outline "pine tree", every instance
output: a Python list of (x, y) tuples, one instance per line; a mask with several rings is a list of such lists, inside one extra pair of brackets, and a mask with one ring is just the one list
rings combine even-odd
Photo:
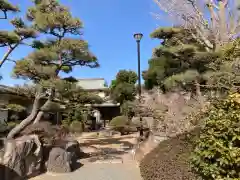
[(119, 103), (122, 104), (126, 101), (132, 101), (135, 99), (136, 93), (136, 89), (135, 85), (137, 81), (137, 75), (134, 71), (128, 70), (130, 71), (125, 70), (121, 70), (117, 73), (116, 78), (116, 79), (112, 81), (111, 88), (111, 97), (114, 101)]
[(0, 19), (7, 19), (8, 17), (8, 13), (11, 12), (18, 12), (19, 10), (20, 9), (16, 6), (15, 6), (7, 1), (8, 0), (0, 0), (0, 10), (2, 11), (3, 15), (4, 16), (0, 17)]
[[(67, 79), (62, 79), (59, 74), (62, 72), (67, 73), (71, 72), (75, 66), (85, 66), (94, 68), (99, 66), (97, 59), (94, 55), (90, 53), (87, 42), (81, 39), (82, 31), (81, 33), (82, 23), (78, 18), (74, 18), (66, 7), (53, 0), (36, 0), (33, 7), (29, 8), (27, 16), (35, 30), (39, 32), (43, 36), (49, 38), (44, 41), (35, 41), (33, 47), (36, 49), (26, 57), (17, 61), (13, 71), (14, 75), (18, 78), (31, 79), (36, 85), (36, 93), (32, 111), (30, 115), (11, 131), (8, 135), (9, 138), (12, 138), (22, 130), (34, 120), (34, 124), (40, 121), (45, 110), (51, 107), (55, 98), (61, 96), (64, 90), (63, 88), (67, 89), (71, 88), (65, 86), (67, 80), (71, 80), (71, 78)], [(40, 108), (39, 101), (43, 98), (47, 98), (45, 104)]]
[(83, 121), (84, 124), (86, 119), (85, 117), (90, 113), (91, 109), (91, 107), (87, 106), (84, 105), (89, 104), (100, 104), (104, 101), (103, 100), (101, 97), (90, 92), (88, 92), (79, 87), (78, 87), (76, 83), (67, 82), (68, 86), (72, 86), (69, 88), (64, 88), (62, 93), (61, 94), (63, 98), (67, 103), (65, 105), (66, 107), (63, 114), (66, 118), (65, 121), (66, 119), (67, 123), (71, 123), (73, 121)]
[(207, 52), (203, 45), (197, 42), (194, 38), (189, 35), (189, 31), (176, 27), (171, 28), (160, 28), (154, 31), (151, 35), (152, 38), (156, 38), (162, 40), (161, 46), (154, 49), (152, 59), (149, 60), (149, 69), (142, 74), (145, 80), (145, 84), (147, 88), (152, 88), (156, 85), (167, 91), (172, 90), (180, 89), (189, 90), (195, 90), (198, 95), (202, 94), (200, 93), (200, 84), (204, 83), (203, 74), (209, 70), (209, 63), (216, 60), (220, 54), (213, 52)]
[[(32, 27), (26, 25), (25, 21), (21, 18), (15, 18), (10, 21), (10, 22), (13, 26), (13, 30), (9, 31), (5, 30), (0, 30), (0, 47), (3, 47), (8, 49), (6, 53), (3, 56), (0, 61), (0, 69), (4, 64), (7, 60), (16, 62), (10, 58), (9, 58), (12, 52), (20, 45), (26, 45), (26, 40), (28, 40), (36, 37), (37, 33)], [(0, 19), (7, 19), (8, 17), (8, 13), (11, 12), (19, 12), (19, 8), (18, 7), (13, 5), (7, 1), (5, 0), (1, 0), (0, 3), (0, 8), (3, 13), (4, 16)]]

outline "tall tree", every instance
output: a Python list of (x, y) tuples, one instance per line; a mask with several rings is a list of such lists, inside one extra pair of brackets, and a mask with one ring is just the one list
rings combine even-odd
[(116, 78), (116, 79), (112, 81), (111, 88), (111, 98), (115, 101), (121, 104), (122, 104), (126, 101), (131, 101), (135, 99), (136, 93), (136, 89), (135, 85), (137, 80), (137, 75), (134, 71), (128, 70), (130, 71), (125, 70), (121, 70), (117, 73)]
[[(35, 30), (36, 30), (48, 39), (44, 41), (35, 41), (35, 50), (26, 57), (17, 61), (14, 69), (14, 73), (17, 78), (31, 79), (38, 87), (36, 93), (32, 111), (30, 115), (11, 131), (8, 135), (9, 139), (13, 137), (17, 134), (33, 121), (37, 123), (41, 118), (44, 113), (44, 108), (51, 106), (54, 98), (58, 97), (61, 88), (62, 88), (67, 79), (62, 80), (59, 74), (61, 72), (68, 73), (72, 71), (74, 66), (86, 66), (94, 68), (99, 66), (96, 57), (89, 52), (88, 45), (85, 41), (80, 38), (82, 34), (81, 30), (82, 28), (82, 23), (78, 18), (74, 18), (66, 7), (60, 4), (55, 0), (36, 0), (34, 6), (28, 9), (28, 18), (31, 22)], [(46, 102), (41, 108), (39, 104), (39, 100), (45, 97), (47, 98)]]
[(153, 88), (153, 86), (160, 86), (164, 90), (183, 89), (187, 90), (191, 90), (195, 89), (197, 94), (200, 95), (200, 84), (204, 83), (203, 74), (210, 70), (208, 65), (217, 59), (219, 55), (218, 53), (210, 52), (206, 51), (203, 45), (196, 41), (192, 36), (188, 36), (189, 31), (179, 27), (175, 27), (171, 28), (159, 28), (152, 33), (150, 37), (159, 39), (162, 41), (161, 46), (154, 49), (152, 59), (149, 60), (149, 69), (142, 74), (145, 80), (145, 84), (147, 88)]
[[(168, 15), (174, 23), (180, 25), (185, 29), (189, 29), (191, 36), (195, 38), (198, 42), (204, 45), (207, 50), (214, 50), (220, 48), (224, 44), (230, 41), (235, 38), (239, 35), (240, 27), (239, 21), (240, 19), (239, 13), (237, 10), (237, 3), (239, 4), (238, 0), (208, 0), (204, 1), (200, 0), (182, 0), (178, 1), (172, 0), (154, 0), (158, 7)], [(161, 18), (159, 14), (157, 14), (157, 18)], [(206, 9), (207, 7), (207, 13)]]
[[(27, 43), (27, 39), (28, 41), (33, 38), (36, 38), (37, 34), (37, 32), (33, 27), (29, 26), (27, 22), (22, 18), (17, 17), (13, 19), (9, 22), (13, 25), (13, 30), (0, 30), (0, 47), (5, 48), (7, 48), (7, 50), (0, 60), (0, 69), (8, 59), (8, 61), (14, 61), (15, 63), (15, 60), (10, 58), (10, 56), (18, 46), (23, 45), (30, 45), (31, 47), (31, 43)], [(5, 16), (1, 19), (7, 19), (8, 12), (18, 12), (19, 8), (11, 4), (7, 1), (5, 0), (1, 0), (0, 3), (0, 8), (4, 15)]]

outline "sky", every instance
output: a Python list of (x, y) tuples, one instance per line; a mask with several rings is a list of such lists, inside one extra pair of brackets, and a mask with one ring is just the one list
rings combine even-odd
[[(70, 75), (76, 78), (104, 78), (110, 85), (111, 80), (115, 78), (117, 71), (124, 69), (137, 71), (137, 55), (136, 42), (133, 37), (134, 33), (139, 32), (143, 33), (144, 36), (141, 42), (141, 70), (144, 70), (148, 68), (148, 61), (151, 57), (153, 48), (159, 45), (159, 41), (150, 38), (150, 33), (159, 26), (167, 26), (171, 25), (166, 19), (158, 20), (150, 13), (158, 13), (159, 10), (156, 4), (154, 4), (153, 0), (75, 0), (57, 0), (61, 3), (67, 6), (75, 17), (79, 17), (83, 22), (84, 26), (83, 33), (84, 31), (83, 39), (89, 42), (90, 49), (97, 57), (101, 66), (97, 69), (93, 69), (82, 67), (76, 67)], [(12, 69), (14, 65), (13, 62), (7, 62), (2, 68), (0, 72), (3, 78), (0, 83), (7, 85), (23, 84), (27, 80), (21, 80), (13, 79), (11, 76)], [(11, 55), (11, 59), (21, 59), (30, 53), (31, 49), (24, 47), (20, 47)], [(21, 16), (31, 4), (31, 0), (8, 0), (11, 2), (20, 6), (22, 13), (16, 14)], [(0, 29), (11, 29), (11, 27), (7, 21), (1, 20)], [(5, 48), (0, 48), (0, 56), (3, 56), (7, 49)], [(9, 18), (10, 20), (13, 16), (11, 14)]]

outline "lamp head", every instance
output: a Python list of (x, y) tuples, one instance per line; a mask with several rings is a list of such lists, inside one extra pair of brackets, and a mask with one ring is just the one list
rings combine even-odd
[(141, 33), (136, 33), (135, 32), (134, 37), (136, 40), (137, 41), (141, 41), (141, 40), (143, 36), (143, 34)]

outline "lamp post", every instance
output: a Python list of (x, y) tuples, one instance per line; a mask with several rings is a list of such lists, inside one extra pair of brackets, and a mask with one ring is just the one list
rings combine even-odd
[[(135, 32), (134, 37), (137, 43), (137, 48), (138, 64), (138, 91), (139, 101), (139, 105), (141, 102), (141, 77), (140, 62), (140, 42), (143, 36), (143, 34), (141, 33), (136, 33)], [(142, 139), (143, 135), (143, 131), (142, 120), (141, 113), (139, 113), (140, 125), (140, 136)]]

